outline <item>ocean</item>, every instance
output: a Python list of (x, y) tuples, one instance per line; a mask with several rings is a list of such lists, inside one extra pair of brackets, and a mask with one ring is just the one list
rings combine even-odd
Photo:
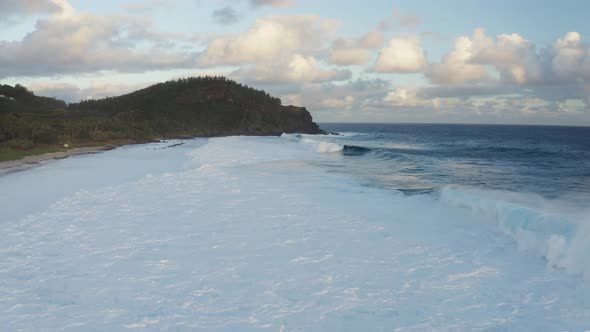
[(321, 135), (284, 134), (280, 137), (232, 137), (163, 141), (159, 143), (127, 146), (103, 153), (69, 158), (0, 177), (0, 326), (7, 330), (126, 331), (130, 330), (219, 331), (584, 331), (590, 328), (590, 127), (399, 124), (320, 124), (323, 129), (339, 134)]
[(569, 197), (582, 199), (583, 203), (590, 204), (590, 128), (586, 127), (483, 125), (401, 124), (326, 124), (322, 127), (329, 131), (345, 133), (333, 141), (348, 147), (344, 150), (344, 156), (350, 156), (343, 164), (333, 163), (333, 169), (345, 167), (349, 174), (363, 178), (367, 184), (400, 191), (410, 194), (436, 191), (448, 185), (468, 186), (486, 189), (533, 193), (549, 198)]

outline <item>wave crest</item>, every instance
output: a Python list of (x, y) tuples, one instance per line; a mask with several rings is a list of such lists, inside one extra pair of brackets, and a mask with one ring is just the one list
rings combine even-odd
[[(442, 189), (440, 193), (440, 200), (444, 203), (454, 206), (470, 209), (474, 213), (486, 219), (495, 221), (502, 232), (515, 240), (519, 248), (525, 251), (531, 252), (545, 258), (551, 267), (563, 269), (570, 274), (583, 275), (586, 279), (590, 279), (590, 221), (579, 208), (574, 208), (566, 202), (551, 201), (536, 195), (450, 186)], [(570, 211), (580, 211), (575, 213)]]

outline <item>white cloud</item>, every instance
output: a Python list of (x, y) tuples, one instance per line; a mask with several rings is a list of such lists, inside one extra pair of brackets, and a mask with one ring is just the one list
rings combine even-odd
[(273, 63), (265, 64), (258, 64), (251, 66), (245, 66), (231, 74), (238, 79), (257, 82), (273, 82), (277, 83), (292, 82), (315, 82), (336, 81), (349, 79), (351, 75), (351, 71), (325, 68), (319, 65), (317, 60), (311, 56), (306, 56), (299, 54), (294, 54), (285, 61), (277, 61)]
[(418, 90), (416, 89), (396, 88), (388, 93), (383, 99), (386, 104), (392, 106), (400, 106), (411, 107), (424, 106), (425, 101), (418, 97)]
[(343, 98), (327, 98), (321, 101), (320, 106), (324, 108), (333, 109), (347, 109), (351, 108), (355, 101), (354, 97), (349, 95)]
[(164, 0), (141, 0), (143, 1), (138, 1), (130, 3), (123, 5), (123, 8), (127, 11), (131, 13), (146, 13), (151, 11), (159, 7), (165, 6), (168, 3)]
[(379, 56), (373, 69), (377, 72), (386, 73), (415, 73), (422, 72), (426, 67), (428, 63), (426, 57), (418, 39), (414, 38), (398, 38), (390, 40), (388, 47), (383, 48), (379, 53)]
[(87, 99), (98, 99), (110, 96), (117, 96), (137, 90), (146, 87), (151, 84), (147, 82), (139, 84), (128, 84), (116, 82), (101, 81), (93, 82), (87, 87), (82, 88), (76, 85), (69, 83), (40, 81), (29, 85), (28, 88), (37, 95), (54, 97), (69, 102), (76, 102)]
[[(319, 82), (348, 79), (351, 75), (350, 71), (327, 68), (318, 61), (312, 54), (320, 52), (326, 42), (332, 38), (339, 25), (339, 21), (326, 20), (314, 15), (305, 15), (301, 16), (293, 16), (271, 17), (258, 19), (251, 28), (242, 33), (217, 38), (211, 41), (199, 59), (199, 64), (207, 66), (240, 65), (241, 67), (232, 73), (232, 77), (252, 82)], [(369, 38), (368, 43), (375, 42)]]
[(581, 36), (578, 32), (569, 32), (564, 37), (557, 40), (553, 46), (554, 56), (551, 61), (551, 68), (555, 76), (559, 80), (574, 80), (581, 77), (590, 80), (590, 50), (587, 46), (583, 44)]
[(500, 73), (502, 81), (510, 83), (523, 84), (539, 82), (542, 78), (542, 73), (538, 55), (533, 44), (518, 34), (502, 34), (497, 36), (495, 41), (485, 35), (483, 30), (477, 29), (474, 36), (473, 51), (474, 55), (472, 61), (475, 63), (480, 63), (494, 66)]
[(327, 40), (331, 39), (340, 23), (332, 20), (326, 20), (314, 15), (304, 15), (302, 16), (295, 16), (273, 17), (257, 19), (253, 26), (246, 32), (234, 35), (217, 38), (211, 41), (202, 55), (199, 62), (203, 65), (213, 66), (218, 65), (233, 65), (249, 63), (272, 63), (278, 59), (289, 57), (293, 54), (317, 49)]
[(337, 65), (361, 65), (365, 64), (369, 62), (371, 58), (371, 54), (369, 50), (362, 48), (340, 48), (331, 50), (330, 59), (331, 62)]
[(383, 34), (378, 31), (372, 31), (359, 38), (343, 39), (345, 38), (336, 39), (333, 43), (330, 53), (330, 59), (332, 63), (339, 65), (362, 65), (369, 62), (371, 57), (371, 50), (382, 46), (383, 42)]
[(96, 15), (76, 12), (66, 0), (53, 0), (62, 10), (48, 18), (38, 20), (34, 30), (21, 40), (13, 42), (0, 41), (0, 77), (15, 76), (46, 76), (69, 73), (93, 72), (101, 70), (138, 71), (184, 67), (194, 64), (194, 59), (188, 54), (164, 50), (163, 44), (167, 46), (180, 34), (168, 34), (154, 31), (149, 20), (135, 16)]
[[(356, 80), (338, 84), (328, 82), (319, 84), (317, 83), (304, 83), (291, 86), (287, 92), (281, 92), (277, 90), (278, 85), (269, 86), (267, 90), (280, 96), (284, 104), (290, 104), (306, 106), (311, 111), (325, 110), (334, 114), (341, 110), (359, 110), (364, 103), (371, 99), (381, 99), (386, 92), (390, 90), (390, 86), (388, 81), (377, 79), (371, 80)], [(324, 116), (328, 115), (324, 113)]]
[(25, 16), (27, 15), (56, 12), (60, 10), (60, 1), (44, 0), (2, 0), (0, 3), (0, 22), (5, 19), (12, 17)]
[(441, 63), (430, 65), (427, 72), (427, 76), (431, 79), (433, 83), (443, 85), (457, 85), (489, 78), (489, 74), (484, 65), (480, 64), (474, 64), (472, 61), (474, 57), (474, 41), (468, 37), (463, 36), (456, 39), (453, 51), (444, 57)]
[[(530, 85), (575, 83), (581, 80), (590, 80), (590, 49), (583, 43), (581, 35), (577, 32), (570, 32), (545, 49), (537, 51), (535, 45), (518, 34), (501, 34), (493, 38), (486, 35), (484, 29), (476, 29), (472, 37), (463, 36), (456, 39), (453, 51), (443, 58), (441, 63), (431, 65), (427, 71), (427, 75), (433, 83), (444, 85), (455, 85), (497, 81), (504, 84)], [(498, 73), (499, 80), (493, 78), (493, 73)]]
[(303, 98), (300, 94), (290, 93), (292, 94), (288, 94), (281, 97), (282, 103), (284, 105), (291, 105), (300, 106), (304, 104), (303, 102)]
[(293, 6), (297, 2), (294, 0), (250, 0), (251, 5), (256, 7), (261, 6), (283, 7)]
[(337, 75), (337, 72), (321, 69), (317, 66), (317, 62), (315, 58), (310, 56), (304, 56), (296, 53), (292, 58), (288, 65), (287, 77), (292, 81), (325, 81), (334, 79)]

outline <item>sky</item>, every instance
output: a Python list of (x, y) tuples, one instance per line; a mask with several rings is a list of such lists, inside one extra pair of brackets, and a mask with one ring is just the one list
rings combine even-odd
[(56, 97), (70, 102), (123, 94), (163, 81), (198, 75), (222, 75), (280, 97), (284, 105), (306, 106), (317, 122), (392, 122), (590, 125), (590, 25), (588, 21), (590, 1), (502, 0), (491, 1), (465, 0), (434, 1), (254, 0), (0, 0), (0, 84), (23, 84), (38, 95)]

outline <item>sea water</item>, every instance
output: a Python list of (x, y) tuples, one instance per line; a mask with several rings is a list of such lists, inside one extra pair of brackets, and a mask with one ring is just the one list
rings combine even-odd
[(62, 160), (0, 177), (0, 331), (126, 331), (130, 330), (219, 331), (374, 331), (489, 330), (582, 331), (590, 328), (590, 129), (584, 128), (503, 126), (323, 124), (323, 128), (342, 135), (284, 135), (280, 137), (234, 137), (172, 141), (123, 147), (112, 151)]

